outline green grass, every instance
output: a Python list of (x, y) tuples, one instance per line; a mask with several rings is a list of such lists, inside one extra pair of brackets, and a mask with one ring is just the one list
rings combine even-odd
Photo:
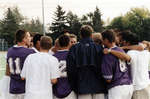
[(4, 76), (5, 72), (6, 60), (6, 52), (0, 52), (0, 79)]

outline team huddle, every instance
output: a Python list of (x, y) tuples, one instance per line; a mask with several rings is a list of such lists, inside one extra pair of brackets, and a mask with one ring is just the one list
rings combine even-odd
[(149, 71), (150, 53), (149, 51), (150, 47), (150, 43), (147, 41), (139, 41), (138, 37), (133, 33), (129, 31), (117, 31), (112, 29), (103, 31), (102, 33), (94, 33), (93, 29), (88, 25), (83, 25), (80, 30), (80, 35), (81, 39), (77, 43), (77, 38), (74, 34), (65, 33), (58, 37), (55, 41), (54, 47), (51, 38), (47, 36), (43, 36), (40, 34), (35, 34), (31, 41), (30, 33), (26, 31), (22, 30), (18, 30), (15, 35), (15, 40), (16, 44), (8, 50), (7, 54), (7, 58), (6, 75), (10, 76), (9, 93), (9, 99), (150, 99), (150, 84)]

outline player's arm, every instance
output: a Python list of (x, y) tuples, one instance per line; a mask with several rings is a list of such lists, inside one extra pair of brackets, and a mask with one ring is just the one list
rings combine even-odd
[(51, 79), (51, 83), (54, 84), (58, 83), (57, 82), (57, 79)]
[[(114, 59), (113, 61), (113, 58), (112, 60), (110, 56), (106, 55), (105, 54), (102, 60), (101, 68), (101, 72), (103, 77), (107, 83), (111, 83), (113, 76), (113, 67), (112, 69), (113, 65), (112, 67)], [(112, 62), (109, 61), (111, 60)]]
[(107, 83), (111, 83), (111, 80), (106, 80)]
[(6, 64), (6, 70), (5, 74), (6, 76), (10, 76), (10, 69), (8, 64)]
[(145, 48), (145, 44), (142, 44), (138, 45), (126, 46), (120, 47), (123, 49), (125, 49), (136, 50), (143, 51)]
[(25, 78), (20, 78), (23, 80), (25, 80)]
[(30, 54), (25, 60), (25, 62), (24, 62), (22, 70), (20, 75), (22, 80), (25, 80), (27, 71), (28, 66), (30, 66), (30, 62), (28, 61), (32, 60), (30, 58)]
[(57, 59), (55, 58), (54, 57), (52, 62), (51, 60), (51, 71), (50, 69), (51, 73), (50, 71), (51, 78), (50, 76), (51, 80), (52, 85), (53, 84), (56, 84), (57, 82), (57, 78), (61, 77), (60, 76), (59, 73), (60, 75), (59, 68), (59, 63)]
[(103, 52), (105, 53), (103, 54), (109, 54), (110, 53), (122, 60), (126, 61), (130, 61), (131, 59), (131, 57), (125, 53), (118, 51), (112, 50), (108, 50), (110, 49), (105, 48)]

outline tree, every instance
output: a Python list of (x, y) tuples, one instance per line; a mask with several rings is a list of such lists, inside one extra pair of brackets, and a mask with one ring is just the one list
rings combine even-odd
[(97, 6), (94, 12), (91, 12), (87, 14), (82, 16), (81, 20), (81, 24), (84, 25), (88, 25), (92, 26), (95, 32), (99, 32), (103, 31), (103, 27), (104, 29), (103, 25), (104, 23), (101, 18), (102, 15), (98, 7)]
[(93, 22), (93, 28), (95, 32), (102, 32), (103, 30), (103, 22), (101, 18), (102, 15), (98, 7), (96, 7), (96, 11), (95, 9), (93, 16), (92, 14), (93, 18), (92, 20), (93, 20), (92, 24)]
[(11, 8), (14, 16), (16, 20), (17, 24), (21, 25), (23, 21), (24, 20), (25, 20), (24, 16), (20, 13), (20, 11), (18, 7), (13, 7), (15, 8)]
[(135, 33), (139, 36), (140, 40), (144, 40), (145, 30), (144, 29), (145, 23), (144, 25), (144, 20), (149, 17), (150, 17), (150, 13), (148, 9), (144, 8), (133, 8), (128, 12), (127, 13), (124, 17), (124, 20), (126, 24), (125, 25), (125, 29), (128, 29)]
[(6, 14), (3, 20), (1, 20), (0, 28), (1, 26), (0, 31), (1, 34), (0, 34), (2, 38), (3, 38), (7, 41), (9, 45), (13, 45), (14, 40), (14, 36), (15, 32), (19, 29), (19, 23), (15, 16), (13, 12), (9, 7), (8, 10), (7, 9)]
[(56, 12), (54, 12), (54, 16), (55, 16), (53, 19), (53, 21), (49, 29), (53, 32), (51, 33), (57, 33), (57, 35), (60, 35), (61, 32), (67, 29), (68, 29), (67, 22), (66, 21), (66, 17), (65, 13), (66, 13), (59, 4), (56, 9)]
[(21, 26), (21, 28), (22, 28), (30, 32), (35, 32), (42, 33), (42, 24), (39, 19), (39, 18), (35, 19), (32, 19), (31, 21), (23, 23)]
[(68, 30), (72, 33), (78, 36), (79, 38), (79, 33), (81, 25), (80, 20), (77, 15), (73, 14), (71, 11), (67, 13), (67, 22), (69, 26), (69, 29)]
[(124, 30), (124, 25), (123, 18), (124, 17), (121, 16), (117, 17), (113, 19), (108, 27), (109, 29), (112, 28), (116, 28), (120, 30)]
[(130, 31), (135, 33), (139, 36), (140, 40), (150, 40), (150, 27), (149, 29), (150, 21), (150, 13), (148, 9), (144, 8), (133, 8), (123, 16), (121, 16), (114, 18), (109, 26), (109, 27), (113, 28), (117, 28), (121, 30), (130, 30)]

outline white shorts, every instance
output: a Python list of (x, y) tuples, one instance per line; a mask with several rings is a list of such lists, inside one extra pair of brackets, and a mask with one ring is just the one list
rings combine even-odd
[(105, 99), (105, 95), (103, 94), (87, 94), (83, 95), (78, 95), (78, 99)]
[(10, 77), (8, 76), (3, 76), (3, 77), (0, 81), (0, 99), (11, 99), (9, 98), (10, 96), (9, 90), (10, 82)]
[(67, 97), (63, 98), (57, 98), (55, 95), (53, 99), (77, 99), (77, 98), (76, 94), (72, 91)]
[(108, 99), (131, 99), (132, 98), (133, 90), (133, 85), (119, 85), (121, 86), (117, 86), (112, 88), (108, 90)]
[(24, 99), (24, 94), (10, 94), (10, 99)]
[(43, 93), (39, 91), (38, 93), (33, 92), (31, 93), (25, 93), (25, 98), (23, 99), (53, 99), (52, 93), (48, 92), (50, 93), (46, 92)]
[(150, 99), (150, 85), (145, 88), (141, 90), (137, 90), (133, 92), (133, 96), (132, 99)]

